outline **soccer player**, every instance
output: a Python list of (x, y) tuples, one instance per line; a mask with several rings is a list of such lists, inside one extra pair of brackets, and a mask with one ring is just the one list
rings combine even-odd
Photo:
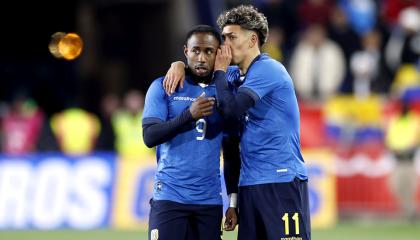
[[(148, 147), (157, 146), (157, 158), (158, 164), (155, 179), (153, 195), (149, 220), (149, 239), (170, 240), (198, 239), (209, 240), (221, 239), (222, 204), (220, 174), (220, 153), (222, 144), (230, 147), (224, 150), (225, 162), (225, 172), (235, 171), (235, 164), (240, 163), (239, 156), (239, 143), (231, 140), (223, 137), (224, 133), (223, 129), (228, 125), (220, 114), (215, 109), (215, 101), (216, 87), (212, 77), (216, 52), (219, 47), (221, 40), (220, 34), (210, 26), (201, 25), (192, 29), (187, 35), (184, 51), (188, 64), (184, 88), (171, 96), (167, 96), (162, 85), (163, 78), (156, 79), (151, 85), (147, 93), (143, 115), (143, 138)], [(236, 194), (239, 175), (239, 170), (226, 178), (227, 192)], [(237, 218), (234, 211), (230, 211), (232, 226), (236, 225)]]
[[(221, 14), (217, 22), (222, 31), (224, 43), (218, 50), (215, 65), (214, 80), (216, 84), (219, 105), (226, 117), (234, 118), (242, 118), (244, 127), (242, 132), (240, 149), (242, 162), (239, 185), (239, 240), (310, 239), (310, 221), (307, 184), (308, 178), (300, 147), (300, 123), (299, 110), (292, 80), (285, 68), (281, 63), (260, 52), (261, 46), (266, 42), (268, 35), (268, 24), (265, 16), (254, 7), (241, 5)], [(178, 75), (181, 63), (174, 63), (168, 75), (171, 80)], [(227, 83), (235, 82), (242, 83), (233, 94)], [(168, 81), (165, 85), (171, 94), (177, 82)], [(231, 63), (238, 67), (227, 67)]]

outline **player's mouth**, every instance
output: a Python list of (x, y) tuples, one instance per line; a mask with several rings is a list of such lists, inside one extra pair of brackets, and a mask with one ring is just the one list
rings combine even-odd
[(196, 66), (195, 69), (198, 75), (202, 75), (207, 73), (208, 72), (208, 68), (204, 66)]

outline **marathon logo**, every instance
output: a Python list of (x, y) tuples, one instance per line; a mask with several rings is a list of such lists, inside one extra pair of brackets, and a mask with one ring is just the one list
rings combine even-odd
[(190, 101), (192, 102), (196, 100), (196, 98), (189, 97), (183, 96), (176, 96), (172, 99), (175, 101)]

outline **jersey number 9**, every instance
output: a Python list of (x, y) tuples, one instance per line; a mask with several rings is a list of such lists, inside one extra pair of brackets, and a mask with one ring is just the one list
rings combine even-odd
[(196, 137), (197, 140), (203, 140), (205, 137), (206, 133), (207, 121), (206, 123), (205, 119), (198, 119), (196, 122), (196, 128), (197, 132), (201, 134), (201, 135)]

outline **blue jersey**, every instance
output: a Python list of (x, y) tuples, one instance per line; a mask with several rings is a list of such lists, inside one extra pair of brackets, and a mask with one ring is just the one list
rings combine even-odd
[(288, 73), (282, 64), (266, 55), (262, 54), (251, 64), (245, 77), (241, 82), (236, 79), (238, 74), (233, 73), (239, 70), (236, 68), (229, 68), (227, 74), (230, 85), (241, 83), (237, 91), (245, 92), (255, 100), (255, 105), (248, 110), (243, 120), (243, 127), (241, 141), (241, 154), (242, 162), (239, 186), (244, 186), (268, 183), (291, 182), (296, 177), (300, 179), (307, 179), (307, 172), (301, 152), (300, 145), (300, 121), (298, 105), (292, 80)]
[[(169, 141), (157, 146), (157, 171), (155, 177), (155, 182), (153, 196), (153, 200), (168, 200), (186, 204), (222, 204), (221, 193), (220, 170), (220, 154), (223, 131), (221, 114), (214, 110), (212, 115), (190, 123), (184, 130)], [(189, 76), (186, 76), (184, 87), (170, 96), (167, 96), (162, 86), (163, 78), (156, 79), (150, 86), (146, 96), (145, 107), (143, 113), (143, 120), (147, 118), (158, 118), (165, 121), (175, 118), (191, 105), (194, 100), (204, 92), (206, 97), (215, 97), (216, 91), (214, 83), (212, 83), (207, 86), (202, 86), (195, 84)]]

